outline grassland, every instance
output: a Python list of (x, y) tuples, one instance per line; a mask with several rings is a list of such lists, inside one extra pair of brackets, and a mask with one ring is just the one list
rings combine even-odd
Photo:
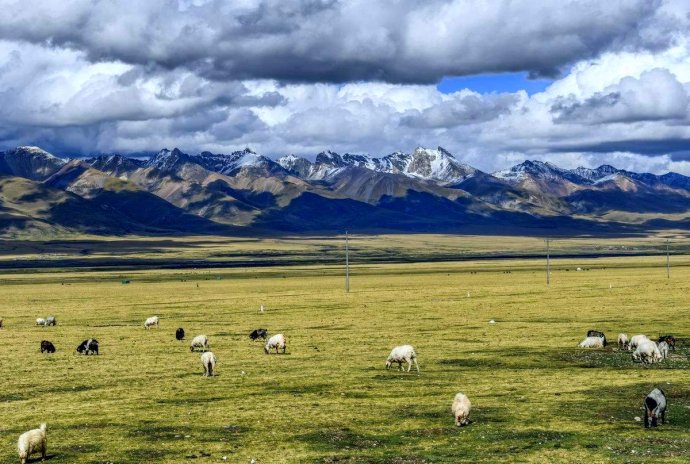
[[(455, 462), (687, 462), (690, 458), (688, 431), (690, 424), (690, 322), (687, 296), (690, 291), (690, 256), (674, 256), (671, 279), (666, 279), (662, 258), (638, 257), (559, 259), (554, 262), (551, 288), (545, 286), (542, 260), (506, 260), (358, 265), (352, 267), (351, 293), (343, 292), (342, 268), (328, 265), (192, 270), (164, 270), (28, 272), (10, 271), (0, 275), (1, 314), (7, 327), (0, 331), (0, 462), (16, 462), (16, 436), (43, 421), (48, 421), (50, 463), (200, 463), (231, 462), (359, 462), (392, 463)], [(589, 328), (601, 329), (614, 338), (618, 332), (655, 334), (670, 332), (682, 340), (669, 361), (651, 367), (632, 363), (629, 354), (615, 350), (583, 351), (575, 347)], [(642, 415), (641, 398), (656, 385), (669, 394), (669, 424), (647, 431), (634, 418)], [(414, 343), (419, 354), (421, 375), (384, 370), (384, 361), (394, 344)], [(204, 379), (198, 355), (188, 352), (189, 336), (206, 333), (219, 360), (217, 377)], [(288, 355), (266, 356), (246, 335), (257, 326), (288, 335)], [(472, 426), (455, 428), (449, 405), (456, 391), (464, 391), (474, 403)], [(88, 336), (101, 341), (101, 356), (77, 356), (73, 349)], [(56, 314), (58, 327), (34, 327), (34, 318)], [(154, 313), (162, 317), (161, 329), (143, 330), (143, 320)], [(53, 356), (39, 353), (39, 341), (52, 340), (59, 350)], [(177, 342), (173, 335), (178, 325), (188, 331), (188, 342)]]

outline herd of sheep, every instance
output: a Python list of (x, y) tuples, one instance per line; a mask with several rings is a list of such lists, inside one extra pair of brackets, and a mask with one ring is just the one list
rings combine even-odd
[[(33, 454), (40, 453), (44, 460), (46, 455), (46, 424), (42, 423), (39, 428), (23, 433), (18, 440), (18, 454), (22, 464)], [(205, 335), (196, 335), (190, 343), (190, 352), (201, 351), (201, 361), (204, 376), (214, 376), (216, 371), (217, 357), (210, 349), (209, 338)], [(399, 370), (404, 370), (403, 363), (407, 363), (409, 373), (413, 365), (420, 374), (415, 348), (410, 345), (401, 345), (393, 348), (386, 361), (386, 370), (397, 362)], [(259, 328), (254, 330), (249, 334), (249, 338), (254, 341), (261, 339), (265, 340), (264, 351), (267, 355), (274, 352), (286, 354), (287, 344), (287, 339), (284, 334), (278, 334), (268, 337), (268, 329)], [(471, 423), (470, 417), (471, 403), (468, 397), (462, 393), (458, 393), (453, 400), (451, 408), (457, 426), (464, 426)], [(96, 339), (86, 339), (75, 349), (78, 353), (87, 355), (92, 354), (98, 355), (99, 345)], [(157, 315), (145, 319), (144, 328), (148, 330), (154, 327), (160, 327), (160, 319)], [(41, 353), (55, 353), (56, 349), (52, 342), (42, 339), (40, 347)], [(54, 326), (58, 323), (53, 315), (44, 319), (39, 317), (36, 321), (36, 325), (45, 326)], [(183, 340), (185, 336), (184, 328), (178, 328), (175, 334), (176, 340)], [(260, 312), (264, 309), (262, 304)]]
[[(629, 338), (625, 333), (620, 333), (617, 340), (619, 349), (623, 350), (632, 351), (632, 361), (648, 364), (660, 362), (668, 357), (669, 350), (675, 350), (676, 339), (671, 335), (663, 335), (655, 342), (645, 335), (641, 334)], [(659, 388), (655, 388), (645, 398), (643, 403), (645, 412), (644, 427), (656, 427), (659, 417), (664, 425), (667, 405), (665, 393)], [(578, 345), (582, 348), (604, 348), (607, 344), (605, 333), (594, 330), (590, 330), (583, 341)]]
[[(670, 335), (661, 336), (656, 343), (645, 335), (636, 335), (629, 339), (626, 334), (620, 333), (617, 340), (619, 349), (631, 351), (633, 361), (645, 363), (657, 363), (667, 358), (669, 350), (675, 350), (675, 338)], [(42, 423), (39, 428), (23, 433), (18, 439), (18, 454), (22, 464), (33, 454), (40, 453), (43, 460), (46, 455), (46, 424)], [(644, 420), (644, 427), (656, 427), (658, 418), (665, 424), (666, 396), (662, 389), (656, 388), (644, 398), (645, 415)], [(210, 349), (209, 338), (205, 335), (196, 335), (190, 343), (190, 351), (202, 351), (201, 360), (204, 376), (214, 376), (216, 371), (217, 357)], [(387, 370), (397, 363), (399, 369), (404, 371), (403, 363), (407, 363), (407, 373), (414, 365), (419, 375), (420, 371), (417, 361), (417, 353), (412, 345), (402, 345), (393, 348), (385, 363)], [(287, 340), (284, 334), (278, 334), (268, 337), (268, 329), (258, 328), (249, 333), (249, 338), (254, 341), (261, 339), (265, 340), (264, 350), (265, 354), (286, 352)], [(471, 402), (464, 393), (456, 393), (451, 408), (457, 426), (470, 425)], [(604, 348), (608, 343), (604, 332), (590, 330), (583, 341), (578, 345), (582, 348)], [(77, 353), (98, 355), (99, 345), (96, 339), (86, 339), (76, 349)], [(45, 326), (56, 326), (57, 322), (54, 316), (36, 319), (36, 325)], [(160, 319), (157, 315), (145, 319), (144, 328), (149, 329), (160, 326)], [(40, 349), (42, 353), (54, 353), (56, 349), (52, 342), (42, 339)], [(175, 335), (177, 340), (183, 340), (185, 336), (184, 328), (177, 328)], [(2, 319), (0, 319), (0, 328), (2, 328)], [(259, 311), (263, 312), (263, 304)]]
[[(675, 350), (675, 338), (671, 335), (661, 335), (656, 342), (642, 334), (636, 335), (629, 339), (625, 333), (620, 333), (618, 337), (618, 345), (621, 350), (625, 350), (632, 351), (632, 357), (633, 361), (648, 364), (660, 362), (668, 357), (669, 350)], [(603, 348), (608, 344), (604, 333), (593, 330), (589, 330), (585, 339), (578, 345), (582, 348)]]

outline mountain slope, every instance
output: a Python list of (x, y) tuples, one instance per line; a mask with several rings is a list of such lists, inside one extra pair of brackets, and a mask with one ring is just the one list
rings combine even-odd
[(152, 193), (170, 203), (191, 213), (220, 223), (236, 225), (249, 225), (262, 209), (286, 204), (301, 192), (309, 189), (309, 184), (290, 175), (276, 163), (247, 150), (229, 155), (217, 155), (206, 152), (196, 155), (189, 155), (177, 149), (171, 151), (166, 149), (161, 151), (146, 162), (122, 168), (123, 163), (118, 163), (115, 168), (103, 163), (93, 163), (103, 167), (107, 173), (128, 181), (142, 189)]
[(95, 169), (85, 162), (74, 160), (68, 163), (44, 182), (46, 186), (63, 190), (89, 201), (92, 206), (108, 213), (110, 218), (116, 218), (128, 230), (137, 230), (155, 232), (169, 231), (173, 232), (218, 233), (229, 230), (221, 225), (185, 211), (149, 192), (141, 189), (134, 184), (114, 177)]
[(323, 151), (312, 161), (292, 155), (284, 156), (277, 162), (247, 149), (227, 154), (202, 153), (188, 154), (178, 149), (164, 149), (144, 160), (120, 155), (99, 156), (86, 160), (63, 160), (34, 147), (21, 147), (0, 154), (0, 175), (6, 193), (0, 192), (0, 230), (75, 231), (97, 233), (252, 233), (369, 231), (414, 232), (561, 234), (628, 232), (651, 227), (682, 227), (681, 218), (690, 217), (690, 178), (674, 173), (658, 175), (625, 171), (606, 165), (595, 168), (562, 169), (550, 163), (528, 161), (492, 175), (468, 166), (443, 149), (417, 148), (411, 153), (396, 152), (381, 158)]
[(47, 186), (42, 183), (19, 177), (0, 177), (0, 232), (7, 234), (20, 233), (48, 237), (52, 235), (78, 231), (86, 233), (103, 234), (121, 234), (134, 232), (137, 228), (89, 201), (69, 192)]
[(64, 165), (66, 161), (55, 156), (37, 147), (25, 146), (4, 152), (0, 152), (0, 175), (15, 176), (35, 180), (42, 180), (48, 177)]

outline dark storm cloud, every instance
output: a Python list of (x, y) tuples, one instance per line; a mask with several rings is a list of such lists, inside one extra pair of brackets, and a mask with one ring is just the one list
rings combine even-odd
[(623, 152), (631, 153), (648, 156), (654, 156), (668, 154), (674, 161), (686, 160), (690, 160), (690, 138), (665, 138), (663, 139), (634, 139), (605, 141), (592, 144), (570, 144), (550, 147), (552, 151), (561, 152), (585, 152), (600, 153)]
[(174, 0), (66, 0), (59, 2), (48, 0), (29, 2), (15, 0), (6, 4), (0, 12), (0, 38), (81, 50), (92, 61), (117, 61), (144, 66), (158, 66), (166, 69), (185, 68), (205, 77), (217, 80), (258, 79), (315, 82), (343, 82), (355, 80), (376, 80), (401, 83), (431, 83), (447, 75), (463, 75), (487, 72), (526, 71), (535, 76), (556, 75), (564, 65), (608, 51), (663, 49), (671, 43), (679, 27), (674, 16), (660, 13), (661, 0), (645, 0), (536, 2), (527, 0), (484, 2), (465, 0), (448, 0), (376, 2), (367, 1), (269, 0), (250, 2), (229, 2), (218, 0), (191, 3)]

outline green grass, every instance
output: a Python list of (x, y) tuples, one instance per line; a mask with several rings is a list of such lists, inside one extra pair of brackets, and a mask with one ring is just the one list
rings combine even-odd
[[(690, 257), (676, 256), (670, 281), (658, 257), (555, 260), (551, 288), (545, 288), (542, 260), (501, 260), (486, 262), (360, 265), (352, 268), (351, 292), (346, 295), (338, 266), (311, 266), (165, 271), (72, 271), (0, 274), (4, 328), (0, 333), (0, 462), (16, 462), (17, 435), (47, 420), (50, 463), (178, 463), (249, 462), (253, 457), (260, 463), (295, 462), (412, 463), (435, 462), (687, 462), (690, 456), (687, 431), (690, 426), (690, 321), (686, 299), (690, 288)], [(650, 366), (632, 363), (629, 353), (614, 349), (583, 351), (576, 346), (590, 327), (602, 330), (614, 341), (618, 332), (656, 334), (670, 332), (680, 339), (679, 348), (666, 363)], [(668, 424), (646, 431), (634, 417), (643, 415), (642, 398), (656, 385), (669, 394)], [(383, 364), (392, 346), (409, 342), (417, 348), (422, 375), (386, 371)], [(203, 378), (198, 353), (189, 353), (188, 340), (200, 333), (208, 335), (219, 361), (217, 378)], [(288, 335), (288, 355), (268, 356), (246, 336), (258, 326)], [(449, 406), (458, 390), (467, 394), (473, 403), (472, 426), (455, 428)], [(77, 356), (74, 348), (88, 336), (101, 341), (101, 356)], [(58, 327), (35, 327), (33, 320), (53, 313), (58, 318)], [(161, 329), (143, 330), (143, 319), (154, 314), (161, 316)], [(59, 350), (53, 356), (39, 353), (39, 341), (51, 340)], [(173, 332), (181, 325), (189, 337), (177, 343)], [(267, 312), (257, 313), (262, 302)], [(575, 272), (577, 266), (592, 270)]]

